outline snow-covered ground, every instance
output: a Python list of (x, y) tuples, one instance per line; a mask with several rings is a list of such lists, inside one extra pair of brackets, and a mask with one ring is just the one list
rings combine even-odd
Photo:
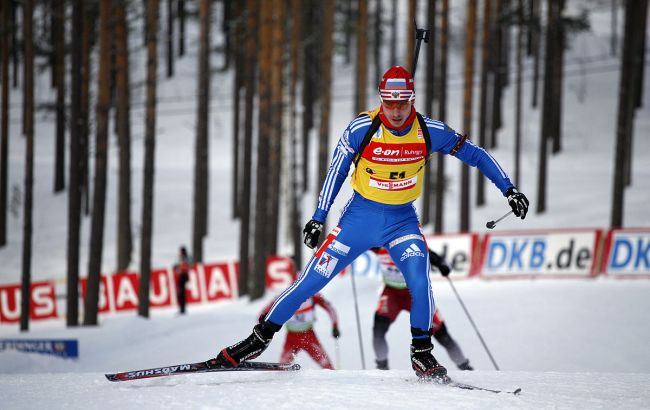
[[(22, 335), (16, 326), (0, 326), (0, 338), (78, 338), (81, 357), (75, 361), (8, 351), (0, 351), (0, 408), (332, 408), (650, 408), (650, 328), (646, 314), (650, 309), (650, 280), (530, 280), (502, 281), (458, 280), (455, 284), (502, 371), (496, 372), (448, 284), (442, 279), (434, 283), (434, 295), (451, 331), (477, 370), (471, 373), (456, 371), (440, 346), (435, 354), (457, 380), (507, 391), (521, 386), (523, 393), (518, 397), (419, 384), (410, 368), (408, 317), (403, 313), (388, 333), (392, 371), (374, 371), (371, 340), (372, 317), (380, 286), (374, 278), (357, 279), (366, 370), (362, 370), (349, 277), (334, 280), (323, 294), (333, 301), (341, 319), (340, 364), (324, 311), (315, 328), (340, 371), (322, 371), (306, 356), (297, 356), (304, 370), (289, 374), (249, 373), (194, 375), (116, 384), (106, 382), (102, 373), (203, 360), (248, 334), (260, 310), (272, 295), (251, 304), (245, 299), (210, 307), (190, 307), (189, 315), (179, 318), (174, 311), (155, 311), (149, 321), (130, 315), (101, 316), (99, 327), (67, 329), (62, 321), (31, 324), (30, 332)], [(567, 55), (563, 125), (564, 151), (549, 160), (547, 213), (530, 213), (524, 222), (508, 217), (498, 229), (581, 227), (608, 228), (617, 113), (618, 59), (609, 56), (609, 6), (590, 15), (594, 31), (574, 37)], [(190, 244), (191, 227), (197, 43), (189, 41), (189, 56), (178, 61), (175, 78), (166, 80), (161, 66), (157, 128), (153, 250), (152, 265), (159, 268), (173, 264), (179, 244)], [(210, 139), (210, 224), (204, 252), (206, 261), (237, 259), (238, 223), (231, 219), (231, 73), (213, 75)], [(33, 279), (65, 278), (67, 194), (52, 195), (54, 118), (37, 114), (35, 158)], [(12, 91), (9, 183), (10, 199), (8, 245), (0, 250), (0, 284), (20, 282), (22, 241), (22, 189), (24, 166), (24, 139), (20, 137), (20, 94)], [(647, 102), (636, 114), (632, 186), (626, 189), (625, 226), (648, 226), (647, 203), (650, 186), (650, 114)], [(141, 88), (134, 87), (133, 138), (133, 270), (139, 265), (144, 113)], [(524, 84), (524, 134), (521, 189), (535, 207), (536, 200), (537, 156), (541, 112), (529, 106), (531, 82)], [(352, 108), (353, 67), (337, 64), (334, 78), (331, 146), (354, 115)], [(115, 267), (117, 148), (114, 136), (110, 145), (108, 197), (103, 270), (111, 273)], [(513, 172), (514, 85), (504, 95), (505, 125), (493, 154), (508, 171)], [(450, 62), (448, 124), (459, 130), (462, 110), (461, 47)], [(445, 230), (454, 233), (458, 228), (459, 164), (449, 158)], [(486, 206), (472, 211), (472, 230), (483, 233), (485, 223), (509, 210), (499, 192), (489, 185)], [(453, 3), (453, 43), (462, 46), (463, 2)], [(81, 273), (86, 276), (90, 218), (83, 219)], [(52, 99), (46, 74), (37, 80), (37, 102)], [(317, 188), (312, 188), (303, 199), (303, 220), (312, 215)], [(260, 360), (277, 360), (284, 336), (280, 334)], [(347, 185), (341, 192), (328, 221), (332, 225), (349, 193)], [(144, 68), (141, 52), (134, 59), (134, 83), (142, 79)], [(188, 38), (196, 38), (196, 26), (188, 25)], [(650, 81), (644, 81), (646, 103), (650, 92)]]
[[(441, 280), (434, 282), (435, 298), (451, 333), (477, 370), (473, 372), (458, 372), (438, 344), (434, 352), (456, 380), (495, 389), (511, 390), (522, 387), (521, 396), (462, 390), (419, 383), (409, 364), (408, 349), (410, 341), (408, 315), (403, 312), (388, 332), (390, 371), (375, 371), (371, 340), (372, 317), (380, 286), (376, 278), (358, 278), (357, 283), (366, 371), (362, 369), (350, 282), (348, 277), (334, 280), (324, 293), (339, 311), (341, 331), (339, 363), (326, 312), (317, 311), (316, 331), (339, 371), (322, 370), (302, 352), (296, 359), (304, 368), (296, 373), (220, 373), (182, 376), (118, 383), (108, 382), (102, 374), (204, 360), (216, 354), (220, 348), (248, 335), (256, 318), (267, 300), (250, 303), (242, 300), (215, 307), (191, 307), (187, 316), (177, 316), (175, 311), (155, 312), (150, 321), (127, 315), (106, 317), (98, 328), (65, 329), (62, 322), (35, 325), (28, 335), (0, 328), (0, 337), (59, 338), (79, 338), (80, 358), (75, 361), (33, 354), (0, 351), (0, 394), (3, 409), (30, 408), (353, 408), (361, 409), (391, 408), (548, 408), (631, 409), (650, 408), (650, 356), (647, 352), (650, 333), (646, 315), (650, 308), (650, 281), (598, 279), (594, 280), (485, 281), (471, 280), (454, 282), (501, 371), (496, 371), (447, 282)], [(284, 339), (283, 329), (259, 360), (277, 361)]]

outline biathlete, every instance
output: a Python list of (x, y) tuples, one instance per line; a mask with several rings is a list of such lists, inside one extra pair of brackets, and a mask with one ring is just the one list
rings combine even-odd
[(428, 248), (420, 229), (418, 218), (413, 202), (421, 195), (424, 166), (433, 152), (454, 156), (470, 166), (478, 167), (496, 186), (503, 193), (516, 216), (525, 218), (528, 208), (528, 201), (524, 194), (519, 192), (498, 163), (483, 149), (477, 146), (442, 122), (421, 116), (414, 108), (415, 95), (414, 82), (409, 72), (400, 66), (394, 66), (384, 74), (379, 85), (380, 106), (372, 111), (363, 112), (347, 126), (337, 145), (319, 197), (317, 209), (303, 231), (305, 244), (312, 249), (317, 245), (328, 213), (353, 163), (355, 167), (351, 177), (351, 184), (354, 192), (344, 209), (337, 226), (332, 230), (294, 283), (278, 297), (263, 322), (254, 326), (252, 333), (242, 341), (222, 349), (217, 357), (206, 362), (210, 367), (235, 367), (242, 361), (256, 358), (266, 349), (273, 336), (304, 302), (322, 289), (345, 267), (364, 252), (373, 247), (385, 247), (404, 277), (412, 297), (410, 321), (412, 340), (410, 350), (412, 366), (418, 376), (427, 379), (445, 378), (447, 371), (432, 355), (431, 330), (435, 306), (430, 284)]

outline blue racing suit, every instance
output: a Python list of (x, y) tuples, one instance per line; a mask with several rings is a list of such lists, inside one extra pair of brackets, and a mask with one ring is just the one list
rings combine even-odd
[[(281, 326), (289, 319), (304, 301), (321, 290), (335, 276), (361, 254), (372, 247), (385, 247), (398, 268), (403, 274), (412, 297), (412, 306), (410, 319), (413, 335), (417, 338), (428, 337), (435, 306), (430, 284), (428, 247), (420, 229), (419, 222), (413, 202), (390, 204), (368, 199), (355, 191), (344, 209), (338, 224), (329, 234), (324, 242), (318, 249), (296, 281), (278, 297), (265, 318), (271, 322)], [(331, 206), (347, 176), (354, 159), (371, 124), (371, 115), (362, 114), (349, 124), (338, 143), (320, 194), (317, 208), (313, 216), (314, 220), (324, 223)], [(466, 164), (477, 167), (504, 193), (513, 185), (498, 163), (483, 149), (466, 140), (442, 122), (424, 117), (431, 143), (431, 151), (448, 155), (452, 153)], [(414, 127), (419, 126), (417, 120), (400, 132), (382, 125), (383, 131), (398, 137), (405, 135)]]

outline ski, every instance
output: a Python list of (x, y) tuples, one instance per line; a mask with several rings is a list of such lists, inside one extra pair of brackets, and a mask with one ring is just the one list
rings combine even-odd
[(445, 385), (452, 387), (458, 388), (466, 390), (473, 390), (490, 392), (495, 393), (500, 393), (518, 395), (521, 393), (521, 388), (518, 388), (513, 391), (499, 390), (486, 388), (467, 384), (451, 381)]
[(242, 362), (237, 367), (227, 368), (223, 367), (219, 368), (211, 368), (207, 366), (206, 362), (189, 363), (155, 368), (129, 371), (110, 374), (105, 374), (105, 377), (111, 382), (128, 381), (142, 379), (193, 373), (221, 372), (234, 371), (295, 371), (300, 369), (300, 364), (289, 364), (270, 362), (253, 362)]
[(487, 391), (485, 392), (500, 393), (518, 395), (521, 393), (522, 389), (518, 388), (513, 391), (500, 390), (487, 388), (454, 381), (449, 376), (445, 375), (444, 377), (440, 378), (429, 378), (431, 379), (424, 378), (419, 380), (425, 382), (430, 382), (444, 386), (452, 387), (466, 390)]

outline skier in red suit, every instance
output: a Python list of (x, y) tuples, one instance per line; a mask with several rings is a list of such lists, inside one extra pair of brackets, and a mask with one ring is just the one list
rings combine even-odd
[[(290, 363), (294, 361), (295, 357), (299, 351), (303, 350), (308, 354), (324, 369), (333, 369), (333, 366), (326, 352), (320, 342), (313, 329), (313, 325), (316, 320), (315, 311), (316, 305), (320, 306), (327, 311), (332, 322), (332, 336), (336, 338), (340, 337), (340, 333), (338, 329), (336, 312), (331, 304), (321, 294), (316, 294), (308, 299), (302, 304), (291, 318), (286, 322), (287, 336), (279, 362)], [(274, 301), (266, 307), (260, 315), (260, 323), (262, 322), (275, 301)]]
[[(376, 357), (377, 369), (388, 370), (388, 346), (385, 336), (390, 326), (402, 310), (411, 311), (411, 297), (404, 277), (393, 261), (388, 251), (384, 248), (372, 248), (371, 250), (378, 256), (380, 269), (385, 286), (380, 298), (375, 314), (373, 328), (373, 346)], [(457, 343), (450, 335), (437, 305), (433, 313), (431, 332), (434, 337), (447, 351), (448, 355), (460, 370), (474, 370)], [(451, 270), (449, 266), (441, 256), (429, 249), (430, 264), (438, 269), (443, 276), (448, 276)]]

